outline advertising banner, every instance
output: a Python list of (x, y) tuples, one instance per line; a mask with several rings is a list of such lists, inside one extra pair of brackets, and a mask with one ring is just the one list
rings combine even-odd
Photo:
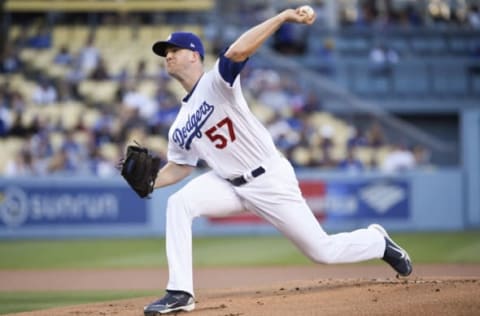
[[(320, 221), (337, 221), (357, 219), (408, 219), (410, 214), (410, 201), (411, 197), (410, 186), (407, 180), (393, 179), (369, 179), (359, 181), (331, 180), (327, 182), (320, 180), (300, 180), (300, 187), (303, 195), (315, 216)], [(256, 215), (248, 213), (227, 217), (211, 217), (207, 220), (212, 224), (265, 224), (265, 221)]]
[(77, 227), (101, 224), (107, 226), (118, 224), (139, 224), (147, 222), (147, 206), (145, 200), (137, 198), (128, 187), (105, 187), (77, 186), (73, 187), (51, 186), (33, 186), (25, 185), (19, 186), (7, 185), (0, 187), (0, 229), (5, 228), (52, 227), (59, 225)]

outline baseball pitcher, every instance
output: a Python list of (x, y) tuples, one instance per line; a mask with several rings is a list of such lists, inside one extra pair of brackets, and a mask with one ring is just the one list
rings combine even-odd
[[(268, 132), (251, 112), (242, 92), (239, 75), (251, 55), (284, 23), (300, 23), (308, 26), (314, 23), (316, 17), (313, 11), (301, 7), (296, 9), (287, 9), (248, 30), (219, 55), (212, 69), (206, 71), (203, 64), (204, 50), (201, 40), (193, 33), (179, 32), (172, 33), (166, 40), (156, 42), (153, 46), (153, 53), (165, 58), (167, 73), (181, 83), (186, 92), (179, 114), (169, 130), (168, 141), (168, 161), (153, 179), (149, 175), (152, 170), (147, 170), (145, 176), (136, 177), (148, 179), (147, 189), (136, 190), (144, 197), (153, 190), (176, 183), (188, 176), (194, 169), (200, 158), (207, 162), (211, 170), (195, 178), (168, 199), (166, 214), (166, 248), (169, 270), (169, 277), (165, 296), (144, 308), (144, 315), (149, 316), (182, 310), (191, 311), (195, 306), (192, 273), (192, 235), (191, 228), (193, 219), (201, 215), (215, 216), (235, 214), (241, 212), (253, 212), (268, 221), (290, 240), (312, 261), (325, 264), (357, 262), (382, 257), (399, 275), (406, 276), (412, 272), (411, 261), (406, 251), (394, 243), (383, 228), (376, 224), (351, 232), (329, 235), (321, 227), (303, 198), (292, 166), (277, 150)], [(128, 171), (137, 170), (135, 159), (127, 165)], [(145, 151), (137, 151), (142, 154), (145, 159)]]

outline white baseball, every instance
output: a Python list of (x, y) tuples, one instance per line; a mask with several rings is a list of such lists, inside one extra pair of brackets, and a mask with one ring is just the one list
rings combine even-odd
[(314, 14), (314, 11), (312, 7), (308, 5), (304, 5), (299, 8), (299, 11), (307, 15), (308, 18), (312, 18)]

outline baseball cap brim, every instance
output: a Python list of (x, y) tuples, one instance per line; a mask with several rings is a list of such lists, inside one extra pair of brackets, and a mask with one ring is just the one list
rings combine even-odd
[(153, 52), (158, 55), (164, 57), (166, 57), (166, 49), (169, 47), (175, 46), (176, 47), (180, 47), (179, 45), (175, 45), (175, 44), (168, 41), (159, 41), (154, 44), (152, 48)]

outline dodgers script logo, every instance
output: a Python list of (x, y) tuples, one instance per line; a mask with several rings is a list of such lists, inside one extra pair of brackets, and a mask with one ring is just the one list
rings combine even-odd
[(202, 134), (200, 130), (210, 116), (214, 110), (214, 106), (209, 104), (204, 101), (200, 107), (196, 111), (193, 115), (188, 114), (187, 121), (183, 127), (175, 129), (172, 136), (173, 141), (177, 144), (182, 148), (189, 150), (194, 137), (201, 138)]

